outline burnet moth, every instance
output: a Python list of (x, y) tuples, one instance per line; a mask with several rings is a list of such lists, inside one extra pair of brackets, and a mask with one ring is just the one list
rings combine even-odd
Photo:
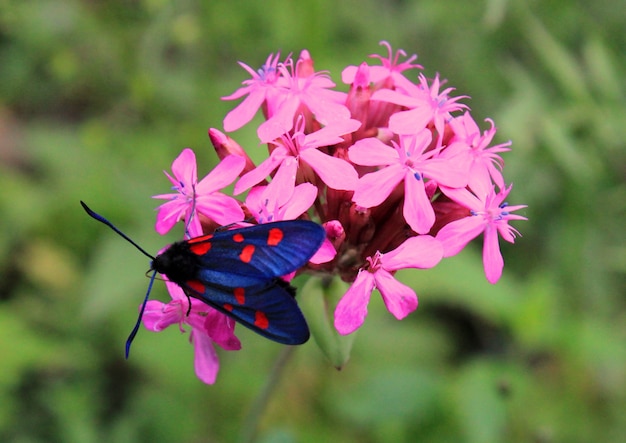
[(129, 242), (151, 260), (150, 270), (152, 274), (137, 322), (126, 343), (126, 357), (128, 358), (130, 346), (139, 328), (143, 314), (156, 274), (160, 273), (181, 287), (189, 297), (197, 298), (259, 334), (278, 343), (296, 345), (306, 342), (310, 336), (306, 321), (295, 300), (295, 289), (281, 278), (305, 265), (322, 244), (326, 236), (325, 230), (314, 222), (302, 220), (279, 221), (228, 230), (224, 230), (174, 243), (163, 252), (155, 257), (147, 252), (105, 218), (91, 210), (82, 200), (82, 206), (88, 215), (106, 225)]

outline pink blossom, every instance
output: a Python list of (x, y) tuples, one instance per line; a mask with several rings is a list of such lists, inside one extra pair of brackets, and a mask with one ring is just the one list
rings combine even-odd
[(207, 175), (199, 182), (197, 182), (196, 160), (194, 152), (186, 147), (174, 161), (172, 165), (172, 170), (174, 177), (165, 172), (166, 176), (172, 182), (175, 193), (157, 195), (152, 198), (169, 200), (158, 207), (156, 231), (162, 235), (166, 233), (180, 220), (186, 220), (188, 234), (192, 237), (202, 235), (202, 228), (198, 214), (203, 214), (219, 224), (224, 225), (244, 219), (244, 214), (236, 200), (218, 191), (232, 183), (237, 177), (244, 167), (246, 162), (243, 158), (232, 155), (225, 158)]
[(335, 311), (335, 327), (340, 334), (350, 334), (361, 326), (367, 314), (367, 308), (372, 290), (378, 289), (389, 312), (393, 314), (398, 320), (402, 319), (417, 308), (418, 300), (414, 290), (394, 279), (393, 275), (397, 270), (407, 268), (432, 268), (442, 259), (443, 249), (439, 241), (430, 236), (423, 235), (409, 238), (397, 248), (390, 252), (384, 253), (377, 252), (371, 257), (367, 257), (367, 265), (360, 270), (353, 284), (339, 302)]
[(505, 186), (501, 170), (504, 164), (499, 153), (509, 151), (511, 141), (493, 146), (489, 146), (496, 132), (493, 120), (485, 119), (492, 127), (481, 134), (480, 129), (468, 111), (462, 115), (452, 119), (449, 124), (454, 134), (449, 143), (450, 151), (455, 150), (458, 145), (469, 147), (468, 153), (471, 157), (471, 164), (468, 185), (472, 190), (478, 194), (488, 193), (492, 185), (492, 181), (502, 190)]
[(496, 193), (494, 186), (487, 194), (476, 195), (466, 189), (441, 188), (444, 194), (454, 201), (470, 210), (471, 215), (452, 222), (446, 225), (437, 233), (436, 238), (442, 242), (444, 250), (444, 257), (449, 257), (457, 254), (473, 239), (482, 233), (484, 234), (483, 253), (483, 262), (486, 278), (490, 283), (495, 284), (501, 276), (504, 263), (499, 247), (498, 234), (507, 242), (513, 243), (516, 235), (521, 234), (507, 223), (511, 220), (526, 220), (526, 217), (511, 213), (527, 206), (523, 205), (509, 206), (504, 202), (512, 187), (512, 185)]
[(250, 122), (260, 107), (268, 100), (272, 102), (274, 96), (278, 94), (279, 87), (278, 82), (280, 75), (277, 68), (280, 54), (270, 54), (267, 59), (264, 65), (256, 72), (246, 64), (239, 62), (242, 67), (251, 74), (252, 79), (243, 81), (244, 86), (228, 96), (222, 97), (222, 100), (235, 100), (247, 95), (243, 101), (226, 115), (223, 122), (225, 131), (230, 132), (235, 131)]
[[(387, 41), (381, 41), (380, 44), (386, 47), (388, 52), (387, 58), (377, 54), (370, 55), (370, 57), (379, 59), (383, 66), (373, 66), (369, 67), (370, 73), (370, 81), (378, 85), (377, 89), (383, 84), (388, 88), (392, 89), (398, 87), (406, 89), (413, 85), (402, 73), (407, 70), (412, 69), (423, 69), (422, 65), (411, 63), (418, 58), (415, 54), (408, 58), (404, 61), (400, 63), (400, 57), (407, 57), (406, 51), (398, 50), (394, 56), (391, 46)], [(346, 84), (352, 84), (357, 74), (357, 66), (347, 66), (342, 73), (342, 81)]]
[(440, 92), (439, 89), (441, 85), (438, 75), (433, 79), (430, 87), (425, 75), (419, 74), (419, 85), (409, 84), (404, 92), (381, 89), (373, 94), (372, 99), (391, 102), (411, 109), (393, 114), (389, 121), (389, 127), (395, 134), (414, 134), (432, 123), (437, 131), (440, 143), (444, 133), (444, 127), (452, 112), (468, 108), (464, 105), (456, 102), (466, 96), (450, 98), (449, 93), (455, 88), (448, 88)]
[[(312, 114), (318, 122), (325, 126), (350, 119), (350, 112), (344, 104), (346, 100), (346, 94), (332, 89), (335, 85), (326, 73), (320, 72), (310, 74), (311, 59), (307, 58), (309, 53), (302, 51), (305, 58), (301, 57), (293, 69), (293, 62), (290, 58), (283, 64), (278, 67), (281, 77), (281, 88), (268, 104), (268, 119), (258, 127), (257, 133), (262, 143), (270, 142), (282, 136), (293, 128), (296, 117), (301, 114), (307, 115)], [(307, 67), (301, 71), (301, 67)]]
[(235, 187), (235, 194), (239, 194), (268, 177), (273, 171), (277, 171), (270, 186), (286, 195), (291, 195), (295, 185), (299, 168), (305, 166), (315, 172), (326, 185), (334, 189), (353, 190), (358, 176), (352, 165), (343, 159), (334, 157), (324, 153), (317, 148), (336, 144), (343, 141), (342, 135), (348, 134), (356, 130), (361, 124), (356, 120), (348, 119), (336, 122), (310, 134), (304, 134), (304, 123), (300, 122), (293, 135), (283, 134), (281, 138), (274, 143), (275, 147), (268, 158), (252, 171), (244, 175), (237, 183)]
[(353, 200), (357, 205), (368, 208), (381, 204), (391, 193), (399, 183), (404, 182), (405, 197), (404, 201), (403, 214), (407, 222), (415, 232), (422, 234), (428, 233), (435, 221), (435, 214), (426, 191), (425, 178), (431, 179), (442, 185), (453, 187), (461, 187), (466, 185), (468, 172), (466, 163), (452, 159), (437, 158), (437, 150), (427, 151), (431, 143), (432, 136), (429, 130), (424, 130), (414, 136), (400, 136), (399, 143), (392, 142), (393, 148), (374, 138), (359, 140), (349, 150), (349, 157), (354, 163), (365, 166), (383, 166), (379, 170), (365, 175), (360, 178), (354, 193)]
[[(214, 384), (219, 368), (219, 360), (213, 345), (214, 343), (227, 350), (237, 350), (241, 349), (240, 341), (234, 334), (235, 321), (210, 307), (201, 301), (194, 298), (188, 298), (180, 287), (172, 282), (166, 281), (166, 285), (172, 298), (171, 302), (165, 303), (155, 300), (151, 300), (147, 302), (143, 317), (144, 326), (150, 331), (159, 332), (171, 325), (178, 324), (181, 332), (185, 332), (184, 324), (191, 326), (190, 341), (194, 347), (194, 366), (197, 377), (206, 384)], [(189, 299), (191, 303), (191, 309), (188, 316)]]

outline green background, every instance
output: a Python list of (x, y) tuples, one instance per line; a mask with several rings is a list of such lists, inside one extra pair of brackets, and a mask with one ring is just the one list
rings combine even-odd
[[(220, 128), (223, 117), (235, 103), (220, 101), (248, 77), (236, 61), (259, 67), (269, 53), (310, 51), (318, 70), (328, 70), (339, 87), (342, 67), (359, 64), (369, 53), (384, 53), (379, 40), (418, 55), (428, 77), (438, 72), (466, 99), (477, 122), (493, 117), (499, 129), (496, 142), (513, 141), (513, 151), (504, 154), (506, 181), (515, 183), (508, 202), (530, 206), (522, 212), (530, 221), (514, 223), (524, 236), (514, 245), (502, 245), (506, 263), (503, 279), (493, 287), (483, 277), (479, 243), (428, 271), (401, 272), (401, 278), (417, 290), (421, 307), (402, 323), (394, 320), (374, 293), (367, 322), (357, 335), (349, 363), (339, 372), (333, 368), (313, 341), (295, 350), (261, 419), (258, 442), (618, 442), (626, 440), (626, 235), (626, 129), (625, 84), (626, 10), (619, 1), (409, 1), (164, 1), (0, 1), (0, 442), (229, 442), (247, 432), (242, 425), (282, 348), (238, 327), (244, 347), (240, 352), (220, 352), (221, 368), (216, 385), (206, 387), (193, 375), (193, 349), (175, 327), (156, 335), (141, 329), (128, 362), (123, 359), (123, 345), (147, 285), (145, 257), (84, 214), (77, 201), (83, 199), (154, 253), (181, 233), (161, 237), (153, 231), (156, 202), (149, 196), (169, 191), (169, 183), (162, 173), (185, 146), (196, 150), (201, 174), (217, 161), (205, 132), (210, 127)], [(234, 133), (236, 140), (262, 157), (253, 125)], [(168, 299), (162, 284), (156, 283), (153, 298)]]

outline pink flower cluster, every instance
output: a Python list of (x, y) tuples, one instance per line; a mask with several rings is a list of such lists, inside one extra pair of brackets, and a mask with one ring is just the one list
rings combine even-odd
[[(308, 217), (326, 227), (327, 240), (306, 269), (337, 276), (352, 284), (335, 308), (334, 325), (340, 334), (350, 334), (363, 324), (371, 294), (377, 288), (389, 312), (400, 320), (418, 307), (416, 291), (393, 278), (397, 270), (408, 268), (428, 269), (461, 251), (471, 240), (483, 234), (483, 263), (487, 281), (496, 283), (504, 268), (497, 235), (512, 243), (518, 233), (508, 222), (526, 218), (512, 213), (526, 206), (507, 206), (504, 201), (511, 189), (502, 176), (503, 161), (499, 154), (509, 150), (510, 142), (490, 145), (497, 129), (488, 118), (489, 128), (482, 133), (466, 105), (459, 102), (466, 96), (452, 96), (453, 88), (446, 88), (437, 75), (433, 80), (415, 72), (423, 69), (402, 51), (393, 53), (389, 43), (381, 42), (388, 50), (387, 56), (371, 55), (381, 64), (349, 66), (341, 73), (348, 92), (339, 92), (325, 71), (315, 71), (309, 52), (303, 51), (297, 60), (271, 55), (258, 71), (239, 63), (252, 77), (224, 100), (244, 99), (223, 119), (224, 131), (231, 132), (246, 126), (261, 108), (265, 121), (256, 129), (260, 142), (268, 146), (269, 156), (256, 166), (240, 145), (216, 128), (208, 133), (221, 161), (208, 175), (198, 182), (194, 152), (186, 148), (172, 164), (173, 177), (166, 173), (175, 192), (154, 197), (167, 200), (158, 210), (156, 231), (163, 234), (183, 220), (191, 238), (213, 230), (217, 226), (254, 219), (259, 223)], [(217, 361), (212, 342), (226, 349), (239, 349), (232, 322), (193, 300), (192, 314), (187, 318), (179, 289), (169, 284), (172, 303), (149, 302), (144, 322), (153, 331), (173, 323), (190, 323), (196, 352), (196, 370), (201, 380), (212, 384), (217, 373)], [(220, 191), (234, 182), (234, 196), (247, 194), (243, 202)]]

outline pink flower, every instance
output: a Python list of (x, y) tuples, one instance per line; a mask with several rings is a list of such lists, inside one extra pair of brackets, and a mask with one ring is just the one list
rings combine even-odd
[(367, 257), (367, 266), (360, 270), (354, 282), (350, 288), (339, 302), (335, 311), (335, 327), (340, 334), (350, 334), (361, 326), (367, 314), (367, 308), (372, 290), (378, 289), (389, 312), (400, 320), (416, 309), (418, 303), (417, 296), (411, 288), (395, 280), (393, 275), (397, 270), (407, 268), (432, 268), (442, 259), (443, 249), (439, 241), (430, 236), (416, 236), (408, 239), (397, 248), (392, 251), (385, 253), (376, 252), (373, 257)]
[(283, 134), (281, 138), (274, 143), (275, 147), (268, 158), (252, 171), (244, 175), (237, 183), (235, 187), (235, 194), (239, 194), (268, 177), (274, 170), (278, 169), (270, 186), (286, 195), (292, 195), (297, 178), (299, 168), (303, 166), (314, 171), (326, 185), (334, 189), (353, 190), (358, 176), (352, 165), (343, 159), (334, 157), (324, 153), (316, 148), (333, 145), (344, 141), (342, 135), (348, 134), (356, 130), (361, 124), (356, 120), (348, 119), (339, 121), (310, 134), (304, 134), (304, 121), (300, 122), (293, 135)]
[(444, 249), (444, 257), (449, 257), (457, 254), (473, 239), (484, 232), (483, 255), (483, 262), (486, 278), (490, 283), (495, 284), (501, 276), (504, 263), (499, 247), (498, 234), (509, 243), (513, 243), (516, 235), (521, 234), (507, 223), (511, 220), (526, 220), (526, 217), (511, 213), (527, 206), (526, 205), (508, 206), (504, 201), (513, 185), (496, 193), (493, 185), (489, 193), (481, 195), (476, 195), (466, 189), (453, 189), (442, 187), (443, 193), (454, 201), (470, 210), (471, 215), (452, 222), (446, 225), (437, 233), (436, 238), (441, 241)]
[(458, 145), (470, 147), (468, 153), (471, 157), (471, 164), (468, 185), (477, 194), (487, 194), (492, 186), (492, 180), (502, 190), (505, 186), (502, 174), (503, 160), (498, 153), (509, 151), (510, 141), (505, 143), (489, 147), (496, 132), (494, 122), (490, 119), (485, 119), (492, 127), (481, 134), (478, 126), (469, 112), (465, 112), (463, 115), (452, 119), (449, 124), (454, 133), (449, 145), (449, 150), (454, 150)]
[(202, 235), (202, 228), (198, 214), (202, 214), (219, 224), (224, 225), (243, 220), (244, 214), (236, 200), (217, 191), (227, 186), (235, 180), (244, 167), (246, 162), (243, 158), (231, 155), (225, 158), (206, 176), (197, 183), (196, 160), (194, 152), (186, 147), (174, 161), (172, 165), (172, 170), (174, 177), (164, 172), (171, 182), (176, 193), (156, 195), (152, 198), (169, 200), (158, 208), (156, 231), (162, 235), (166, 233), (180, 220), (185, 220), (189, 236), (193, 237)]
[[(234, 334), (235, 321), (210, 307), (201, 301), (194, 298), (188, 298), (180, 287), (172, 282), (166, 281), (166, 285), (173, 300), (167, 304), (156, 300), (151, 300), (147, 302), (143, 317), (144, 327), (154, 332), (159, 332), (171, 325), (178, 324), (181, 332), (185, 332), (184, 324), (191, 326), (190, 341), (194, 347), (194, 366), (197, 377), (206, 384), (214, 384), (219, 368), (218, 357), (213, 345), (214, 343), (227, 350), (237, 350), (241, 349), (240, 341)], [(191, 299), (191, 310), (187, 316), (189, 301)]]
[(440, 92), (439, 89), (441, 84), (437, 74), (430, 87), (425, 75), (419, 74), (419, 85), (409, 84), (404, 92), (383, 89), (375, 92), (371, 99), (386, 101), (409, 108), (409, 110), (398, 112), (391, 116), (389, 122), (389, 127), (395, 134), (414, 134), (427, 126), (431, 121), (437, 131), (439, 143), (443, 139), (445, 122), (450, 118), (450, 113), (467, 108), (467, 106), (456, 102), (466, 96), (450, 98), (449, 94), (454, 88), (448, 88)]
[(276, 95), (271, 97), (271, 101), (268, 100), (268, 119), (258, 127), (257, 133), (262, 143), (270, 142), (282, 136), (293, 128), (296, 117), (301, 114), (307, 115), (312, 114), (318, 122), (324, 125), (330, 125), (350, 118), (350, 112), (344, 104), (346, 100), (346, 94), (338, 91), (331, 90), (335, 85), (325, 72), (311, 73), (312, 60), (304, 50), (294, 69), (292, 59), (288, 59), (285, 63), (278, 67), (281, 77), (281, 88)]
[(365, 175), (360, 178), (354, 193), (353, 200), (357, 205), (368, 208), (381, 204), (391, 193), (399, 183), (404, 182), (405, 195), (403, 213), (407, 222), (416, 233), (423, 234), (428, 233), (435, 222), (435, 214), (426, 191), (425, 178), (431, 179), (442, 185), (453, 187), (461, 187), (466, 185), (468, 171), (466, 162), (436, 157), (437, 150), (426, 151), (431, 144), (432, 135), (427, 129), (413, 136), (399, 136), (400, 144), (393, 142), (393, 148), (374, 138), (359, 140), (349, 150), (349, 157), (354, 163), (365, 166), (383, 166), (379, 170)]
[[(413, 85), (401, 72), (411, 69), (423, 69), (422, 65), (411, 63), (417, 59), (417, 55), (413, 55), (402, 62), (399, 61), (400, 57), (407, 57), (406, 51), (398, 50), (394, 57), (391, 45), (385, 41), (381, 41), (380, 44), (386, 47), (388, 51), (387, 59), (377, 54), (370, 55), (370, 57), (379, 59), (383, 66), (373, 66), (369, 67), (370, 75), (369, 73), (370, 81), (376, 84), (377, 88), (384, 84), (388, 88), (399, 87), (405, 89)], [(342, 71), (342, 81), (346, 84), (352, 84), (357, 74), (357, 66), (349, 66)]]
[(239, 62), (242, 67), (251, 74), (252, 79), (242, 82), (245, 86), (239, 89), (232, 94), (221, 99), (224, 100), (234, 100), (242, 97), (248, 95), (241, 103), (227, 114), (223, 122), (225, 131), (230, 132), (237, 130), (252, 120), (258, 109), (268, 100), (273, 102), (273, 96), (277, 94), (279, 89), (278, 82), (280, 75), (277, 68), (280, 54), (274, 56), (270, 53), (264, 65), (256, 72), (246, 64)]

